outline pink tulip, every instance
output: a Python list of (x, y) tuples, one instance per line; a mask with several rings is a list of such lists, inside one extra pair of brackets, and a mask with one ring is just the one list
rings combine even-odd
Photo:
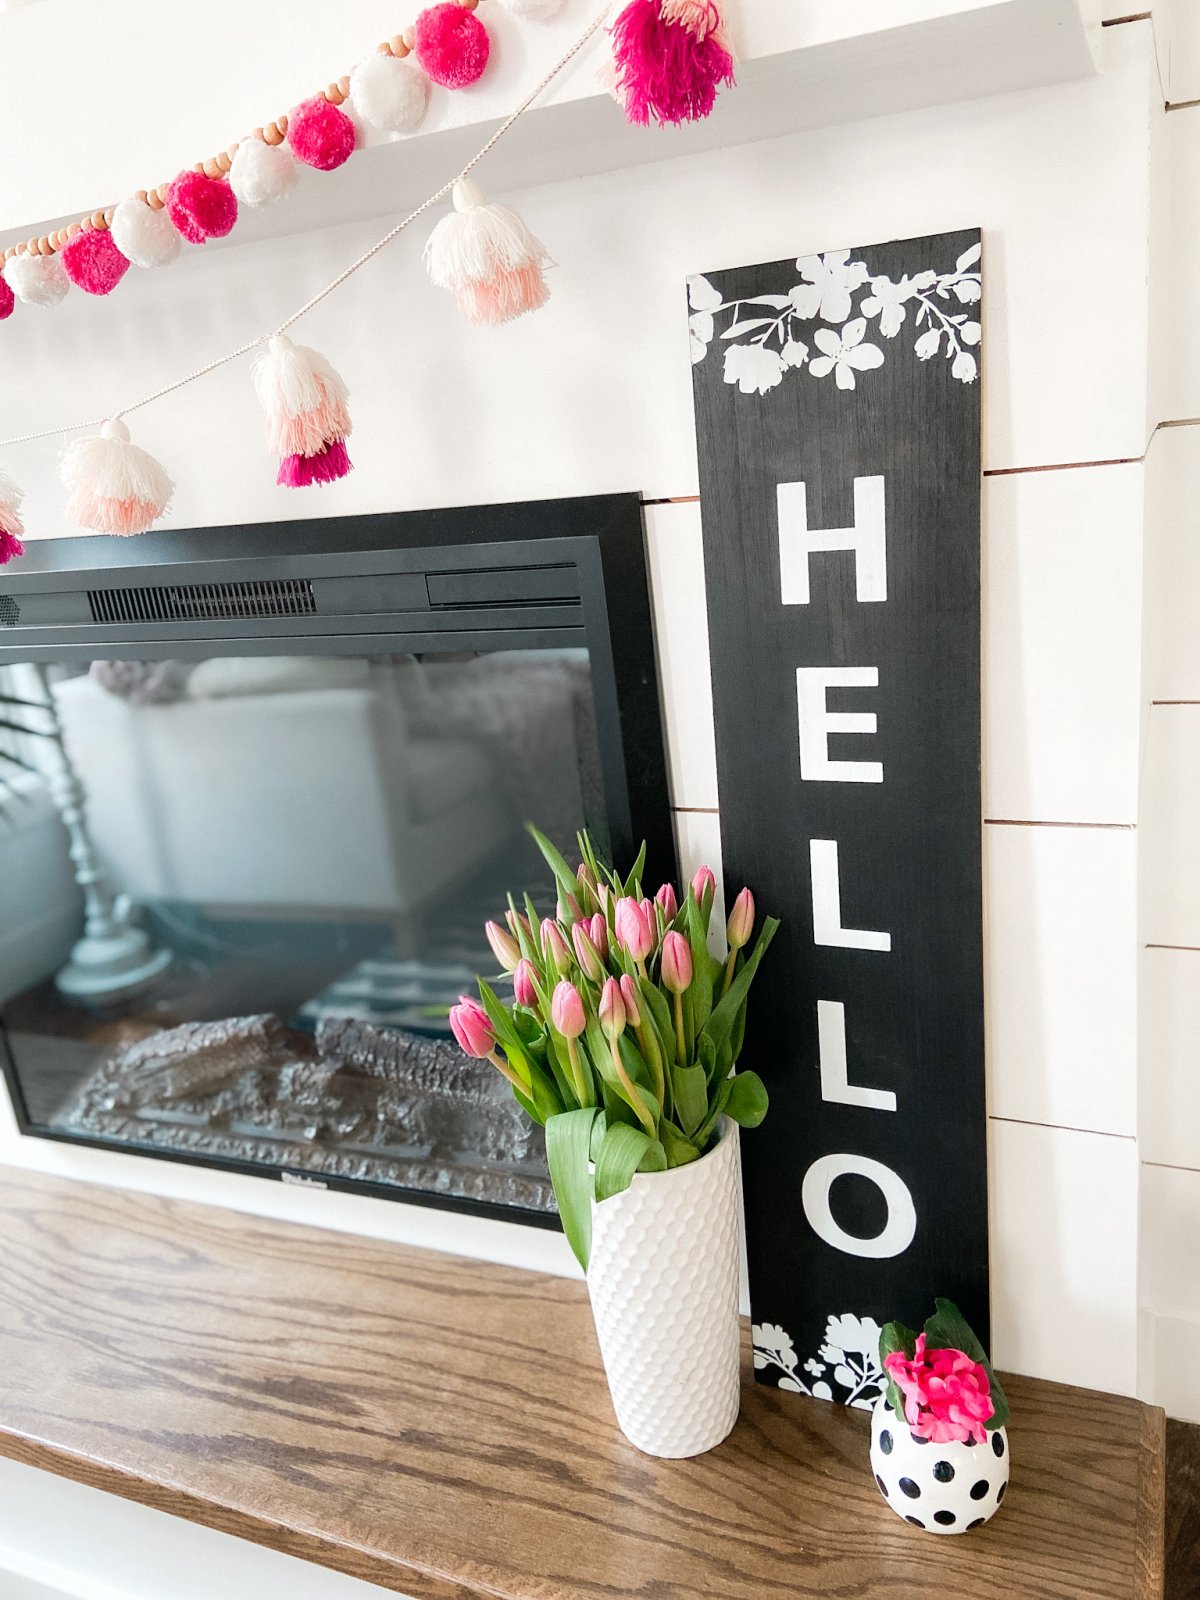
[(749, 888), (743, 888), (736, 898), (727, 923), (727, 938), (730, 949), (735, 951), (744, 947), (749, 940), (753, 928), (755, 916), (755, 901)]
[(491, 1022), (483, 1008), (477, 1002), (466, 996), (460, 996), (458, 1005), (450, 1009), (449, 1020), (455, 1038), (466, 1054), (477, 1059), (488, 1059), (495, 1048), (495, 1037)]
[(627, 1018), (622, 989), (615, 978), (609, 976), (603, 987), (599, 1008), (599, 1022), (606, 1038), (611, 1041), (616, 1040), (625, 1030)]
[(580, 967), (586, 976), (594, 982), (599, 982), (604, 975), (604, 965), (590, 936), (589, 925), (585, 920), (572, 925), (571, 934), (576, 956)]
[(669, 883), (665, 883), (660, 887), (655, 897), (656, 903), (661, 906), (668, 922), (673, 922), (678, 912), (678, 904), (673, 886)]
[(639, 903), (641, 909), (652, 932), (656, 927), (655, 902), (648, 897), (644, 897)]
[(596, 881), (593, 873), (586, 863), (581, 863), (576, 875), (579, 886), (577, 896), (585, 915), (590, 913), (596, 905)]
[(693, 966), (690, 946), (682, 934), (672, 931), (665, 936), (661, 956), (661, 972), (662, 982), (673, 995), (682, 995), (692, 983)]
[(582, 998), (574, 984), (564, 979), (558, 983), (553, 993), (551, 1009), (553, 1025), (566, 1040), (573, 1040), (583, 1034), (586, 1026), (586, 1018)]
[(541, 942), (544, 958), (560, 976), (565, 976), (570, 970), (572, 963), (572, 954), (561, 929), (553, 919), (545, 918), (540, 927)]
[(711, 870), (706, 866), (702, 865), (696, 872), (692, 880), (691, 887), (698, 904), (703, 907), (705, 896), (715, 893), (715, 879)]
[(523, 959), (518, 963), (513, 976), (514, 996), (516, 1003), (531, 1009), (536, 1008), (538, 1002), (534, 981), (534, 970), (529, 960)]
[(641, 1015), (637, 990), (634, 979), (628, 974), (623, 974), (618, 982), (625, 1007), (626, 1020), (629, 1026), (637, 1029), (641, 1024)]
[(590, 934), (592, 942), (602, 960), (606, 960), (609, 952), (608, 927), (605, 915), (598, 913), (593, 916), (590, 925)]
[(582, 909), (574, 896), (569, 894), (564, 898), (560, 892), (556, 908), (558, 919), (563, 922), (572, 923), (580, 919), (583, 915)]
[(512, 973), (521, 959), (520, 947), (513, 935), (494, 921), (488, 921), (485, 925), (485, 931), (491, 950), (505, 972)]
[(618, 901), (615, 914), (615, 931), (618, 942), (634, 961), (644, 961), (653, 949), (654, 941), (651, 925), (641, 905), (634, 899), (627, 897)]
[(527, 935), (531, 934), (530, 924), (524, 916), (511, 908), (505, 915), (505, 921), (514, 938), (522, 931)]

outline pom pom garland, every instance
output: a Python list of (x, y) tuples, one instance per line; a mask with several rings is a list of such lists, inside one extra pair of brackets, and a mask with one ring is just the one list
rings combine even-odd
[(240, 142), (234, 155), (229, 174), (229, 183), (237, 200), (254, 208), (265, 207), (285, 198), (295, 186), (299, 178), (299, 168), (291, 152), (283, 144), (272, 146), (259, 137), (248, 137)]
[(420, 13), (413, 28), (413, 50), (421, 66), (433, 82), (450, 89), (463, 88), (477, 81), (487, 66), (490, 52), (490, 39), (486, 29), (478, 17), (452, 0), (443, 0)]
[(347, 407), (347, 391), (343, 380), (323, 355), (307, 347), (297, 346), (284, 335), (275, 335), (256, 359), (252, 375), (258, 398), (266, 414), (266, 437), (269, 450), (282, 458), (277, 483), (293, 487), (334, 480), (352, 470), (343, 442), (353, 427)]
[(68, 278), (87, 293), (101, 296), (111, 293), (129, 269), (130, 261), (119, 249), (107, 228), (82, 228), (68, 240), (59, 252), (62, 267)]
[(210, 178), (203, 173), (188, 169), (179, 174), (169, 187), (166, 200), (166, 211), (172, 223), (185, 240), (200, 245), (210, 238), (224, 237), (230, 233), (237, 220), (237, 199), (227, 181)]
[(438, 222), (426, 245), (425, 260), (432, 283), (454, 293), (461, 313), (475, 323), (498, 324), (545, 305), (549, 292), (542, 269), (551, 262), (545, 248), (515, 211), (506, 206), (492, 203), (469, 178), (457, 182), (453, 190), (454, 212)]
[(0, 320), (4, 320), (11, 315), (15, 307), (15, 296), (12, 289), (4, 278), (0, 275)]
[(390, 55), (377, 54), (368, 58), (356, 67), (350, 78), (349, 96), (355, 111), (363, 121), (384, 132), (395, 134), (410, 134), (420, 125), (426, 114), (430, 96), (430, 79), (411, 59), (400, 59)]
[(5, 280), (21, 303), (40, 306), (51, 306), (60, 303), (69, 290), (70, 284), (57, 254), (45, 255), (23, 252), (6, 260), (3, 271)]
[(331, 171), (342, 165), (355, 150), (357, 139), (357, 131), (351, 118), (338, 107), (318, 95), (302, 103), (289, 114), (287, 126), (287, 141), (296, 159), (320, 171)]
[(25, 552), (19, 536), (25, 531), (19, 509), (24, 494), (13, 480), (4, 473), (0, 471), (0, 567)]
[(133, 265), (147, 269), (169, 265), (180, 254), (181, 238), (164, 209), (155, 210), (138, 197), (130, 197), (116, 206), (110, 227), (113, 241)]
[(152, 456), (130, 442), (129, 431), (119, 419), (105, 422), (99, 434), (73, 441), (64, 452), (60, 466), (60, 477), (70, 492), (66, 514), (81, 527), (105, 534), (131, 535), (144, 532), (168, 507), (174, 486), (168, 474)]
[(616, 73), (616, 92), (630, 122), (642, 126), (653, 120), (664, 126), (703, 119), (712, 111), (719, 87), (734, 83), (733, 58), (723, 36), (721, 13), (713, 0), (631, 0), (614, 20), (611, 33)]

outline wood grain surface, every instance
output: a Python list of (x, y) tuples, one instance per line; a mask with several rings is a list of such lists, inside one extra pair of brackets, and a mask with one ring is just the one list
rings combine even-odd
[(965, 1538), (935, 1538), (903, 1525), (879, 1498), (867, 1466), (867, 1415), (753, 1384), (747, 1369), (742, 1417), (725, 1445), (697, 1461), (665, 1464), (640, 1455), (621, 1439), (611, 1415), (583, 1286), (567, 1280), (0, 1168), (4, 1237), (0, 1286), (0, 1453), (425, 1600), (760, 1600), (796, 1596), (911, 1600), (1160, 1600), (1162, 1570), (1144, 1530), (1162, 1525), (1162, 1415), (1129, 1400), (1012, 1377), (1014, 1480), (995, 1521)]

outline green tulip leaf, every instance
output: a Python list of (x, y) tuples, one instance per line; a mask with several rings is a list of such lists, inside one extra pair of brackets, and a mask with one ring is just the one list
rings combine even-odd
[(668, 1168), (674, 1168), (687, 1164), (699, 1158), (700, 1152), (693, 1141), (685, 1137), (673, 1123), (664, 1121), (660, 1125), (660, 1140), (666, 1153)]
[(768, 1093), (760, 1077), (753, 1070), (736, 1074), (730, 1081), (728, 1095), (725, 1102), (725, 1114), (742, 1127), (753, 1128), (759, 1126), (766, 1116), (769, 1105)]
[(675, 1067), (672, 1072), (672, 1080), (676, 1116), (685, 1134), (694, 1136), (703, 1123), (708, 1112), (708, 1083), (703, 1067), (698, 1065), (689, 1067)]
[(633, 895), (640, 886), (640, 882), (645, 866), (647, 849), (645, 840), (643, 840), (633, 867), (623, 886), (623, 894), (627, 897)]
[(667, 1166), (666, 1154), (659, 1140), (651, 1140), (643, 1130), (622, 1124), (609, 1127), (600, 1146), (595, 1173), (595, 1196), (600, 1202), (626, 1190), (637, 1171), (665, 1171)]
[[(888, 1323), (882, 1330), (879, 1348), (880, 1365), (886, 1375), (885, 1360), (890, 1354), (898, 1352), (911, 1360), (915, 1351), (915, 1333), (903, 1324), (895, 1321)], [(887, 1402), (898, 1418), (904, 1420), (904, 1397), (894, 1379), (887, 1375)]]
[(727, 1042), (739, 1011), (759, 965), (779, 927), (778, 918), (766, 917), (754, 950), (710, 1016), (704, 1030), (712, 1039), (718, 1049)]
[(550, 1118), (545, 1125), (547, 1162), (565, 1235), (571, 1248), (582, 1268), (586, 1271), (590, 1254), (592, 1181), (589, 1169), (592, 1125), (597, 1114), (593, 1108), (565, 1112)]
[(701, 913), (694, 896), (690, 892), (685, 907), (687, 922), (687, 936), (692, 957), (693, 975), (687, 996), (692, 1005), (692, 1024), (694, 1033), (699, 1033), (707, 1022), (712, 1010), (713, 990), (707, 939)]

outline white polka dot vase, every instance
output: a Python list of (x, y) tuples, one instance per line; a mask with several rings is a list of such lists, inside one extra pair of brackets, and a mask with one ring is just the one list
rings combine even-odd
[(716, 1447), (733, 1428), (740, 1406), (739, 1250), (740, 1213), (740, 1159), (737, 1126), (724, 1120), (717, 1144), (698, 1160), (666, 1172), (636, 1174), (627, 1190), (593, 1206), (593, 1232), (587, 1279), (595, 1324), (617, 1422), (629, 1441), (648, 1455), (669, 1458), (691, 1457)]
[(913, 1527), (940, 1534), (960, 1534), (977, 1528), (994, 1516), (1004, 1499), (1009, 1481), (1010, 1459), (1006, 1428), (987, 1432), (985, 1441), (933, 1443), (912, 1432), (882, 1397), (876, 1405), (873, 1418), (870, 1459), (877, 1486), (891, 1508)]

